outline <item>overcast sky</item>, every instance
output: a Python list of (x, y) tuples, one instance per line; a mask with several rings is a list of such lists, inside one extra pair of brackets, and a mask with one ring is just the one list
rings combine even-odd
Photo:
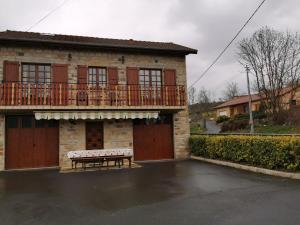
[[(199, 51), (197, 55), (188, 55), (187, 60), (187, 69), (188, 83), (192, 83), (207, 67), (243, 24), (262, 0), (150, 0), (69, 0), (66, 4), (41, 23), (31, 30), (37, 32), (82, 35), (114, 38), (173, 42), (195, 48)], [(250, 35), (256, 30), (264, 26), (268, 26), (283, 31), (288, 30), (299, 33), (300, 27), (300, 0), (267, 0), (263, 6), (238, 39), (230, 48), (216, 65), (196, 86), (196, 88), (204, 87), (213, 92), (215, 98), (221, 97), (226, 82), (235, 81), (239, 83), (241, 90), (245, 91), (245, 75), (244, 70), (237, 61), (236, 44), (242, 38)], [(63, 0), (0, 0), (0, 30), (25, 30), (63, 2)]]

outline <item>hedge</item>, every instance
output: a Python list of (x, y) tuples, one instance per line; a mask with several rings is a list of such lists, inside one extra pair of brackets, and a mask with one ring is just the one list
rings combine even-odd
[(189, 141), (192, 154), (196, 156), (200, 156), (213, 159), (218, 159), (247, 164), (249, 165), (258, 166), (270, 169), (275, 169), (300, 170), (300, 137), (294, 136), (244, 136), (222, 135), (211, 136), (205, 135), (201, 135), (199, 136), (192, 136)]

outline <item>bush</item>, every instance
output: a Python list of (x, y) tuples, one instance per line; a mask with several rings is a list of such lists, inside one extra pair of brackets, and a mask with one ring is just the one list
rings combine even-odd
[(216, 119), (216, 123), (221, 123), (229, 120), (230, 118), (230, 117), (223, 115), (225, 116), (220, 116)]
[[(253, 118), (254, 119), (258, 119), (258, 120), (266, 118), (266, 116), (267, 116), (265, 112), (261, 111), (254, 111), (252, 112)], [(238, 114), (234, 116), (234, 120), (244, 120), (248, 119), (249, 121), (249, 113), (244, 113), (246, 114)]]
[(202, 135), (200, 136), (192, 136), (189, 141), (192, 154), (198, 156), (206, 157), (208, 158), (226, 160), (241, 163), (264, 167), (270, 169), (275, 169), (300, 170), (300, 137), (290, 136), (236, 136), (230, 135), (218, 136), (212, 136)]
[(267, 115), (264, 111), (253, 111), (253, 119), (259, 119), (257, 120), (264, 119), (268, 116)]
[(236, 120), (247, 120), (248, 119), (249, 121), (249, 114), (247, 113), (243, 114), (239, 114), (235, 115), (233, 119)]
[(225, 122), (224, 122), (221, 127), (221, 132), (232, 131), (238, 130), (245, 129), (249, 126), (249, 120), (230, 120)]

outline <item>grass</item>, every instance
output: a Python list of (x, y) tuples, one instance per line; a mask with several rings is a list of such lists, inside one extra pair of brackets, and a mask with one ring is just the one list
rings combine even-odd
[[(255, 133), (260, 133), (279, 134), (299, 134), (300, 132), (300, 128), (299, 126), (281, 125), (271, 125), (256, 124), (254, 127)], [(243, 130), (230, 131), (224, 132), (227, 133), (249, 133), (250, 131), (250, 129), (241, 129)]]
[(194, 135), (197, 134), (203, 134), (205, 131), (206, 130), (199, 125), (200, 124), (194, 123), (190, 123), (190, 134)]

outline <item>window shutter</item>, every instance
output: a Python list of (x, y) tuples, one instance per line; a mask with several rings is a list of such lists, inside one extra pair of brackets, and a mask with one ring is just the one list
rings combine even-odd
[(128, 67), (127, 70), (126, 74), (127, 76), (127, 84), (130, 85), (138, 85), (139, 83), (139, 72), (138, 68), (130, 67)]
[(78, 65), (77, 68), (77, 83), (80, 84), (86, 84), (87, 82), (88, 67), (84, 65)]
[(3, 80), (6, 82), (18, 82), (19, 80), (19, 62), (5, 61), (4, 60), (3, 76)]
[(174, 69), (165, 69), (164, 72), (164, 85), (167, 86), (175, 86), (176, 84), (176, 70)]
[(52, 81), (56, 83), (68, 83), (68, 65), (66, 64), (53, 64), (52, 67)]
[(140, 105), (140, 97), (139, 78), (139, 69), (137, 68), (132, 67), (128, 67), (126, 72), (127, 80), (127, 84), (130, 91), (128, 91), (128, 105)]
[(110, 67), (107, 69), (108, 73), (108, 84), (111, 85), (117, 85), (118, 83), (118, 68), (114, 67)]
[(164, 72), (164, 91), (165, 101), (167, 105), (176, 105), (176, 99), (177, 95), (176, 84), (176, 70), (172, 69), (165, 69)]

